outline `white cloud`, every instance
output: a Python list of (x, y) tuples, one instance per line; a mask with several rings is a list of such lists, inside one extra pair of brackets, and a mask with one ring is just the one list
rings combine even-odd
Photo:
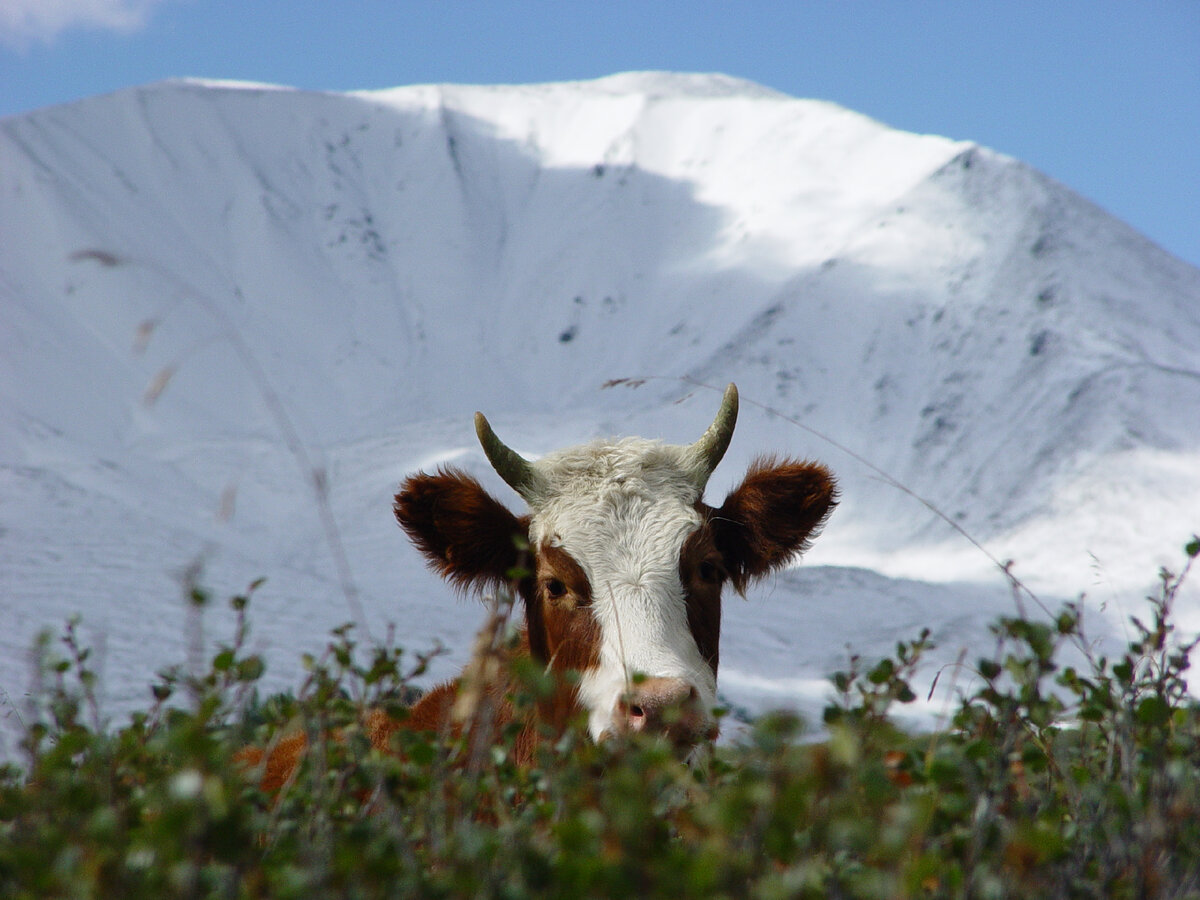
[(127, 33), (143, 27), (153, 9), (162, 0), (0, 0), (0, 42), (12, 47), (24, 48), (35, 42), (50, 44), (61, 31), (73, 28), (86, 28), (117, 31)]

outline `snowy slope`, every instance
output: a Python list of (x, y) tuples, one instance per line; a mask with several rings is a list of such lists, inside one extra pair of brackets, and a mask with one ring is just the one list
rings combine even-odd
[[(178, 579), (197, 560), (218, 596), (268, 576), (253, 612), (255, 640), (269, 656), (273, 687), (296, 682), (299, 652), (322, 646), (326, 630), (359, 614), (378, 638), (395, 622), (402, 644), (418, 650), (439, 639), (452, 649), (439, 673), (460, 662), (480, 614), (425, 573), (389, 517), (390, 491), (407, 472), (449, 461), (473, 470), (515, 505), (475, 449), (470, 414), (482, 408), (509, 442), (532, 455), (604, 432), (691, 441), (711, 419), (718, 395), (695, 385), (740, 384), (744, 411), (731, 451), (709, 488), (716, 501), (756, 454), (775, 451), (825, 459), (840, 475), (845, 500), (804, 566), (727, 607), (721, 688), (736, 704), (820, 706), (821, 680), (853, 649), (877, 655), (929, 624), (949, 661), (965, 646), (986, 649), (986, 621), (1013, 608), (1005, 584), (985, 555), (880, 470), (942, 511), (1053, 603), (1087, 590), (1113, 628), (1200, 522), (1200, 273), (1028, 166), (975, 145), (902, 133), (827, 103), (795, 99), (727, 77), (637, 73), (582, 83), (504, 87), (423, 86), (342, 96), (261, 86), (179, 80), (0, 121), (0, 617), (0, 687), (17, 700), (29, 682), (24, 653), (36, 631), (77, 611), (103, 650), (105, 689), (115, 711), (140, 700), (154, 668), (183, 658), (189, 641)], [(324, 479), (353, 582), (346, 591), (311, 489), (314, 470)], [(600, 385), (628, 376), (657, 376), (636, 389)], [(1200, 600), (1192, 594), (1183, 616), (1200, 628)], [(219, 635), (228, 617), (211, 615), (207, 628)]]

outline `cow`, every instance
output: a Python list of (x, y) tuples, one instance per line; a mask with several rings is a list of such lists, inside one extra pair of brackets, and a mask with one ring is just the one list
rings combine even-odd
[[(394, 516), (432, 569), (460, 590), (484, 592), (512, 587), (524, 620), (514, 654), (530, 657), (554, 677), (554, 689), (528, 715), (514, 749), (519, 762), (529, 762), (540, 734), (560, 732), (573, 719), (583, 720), (596, 742), (625, 732), (660, 732), (684, 751), (715, 738), (722, 587), (727, 583), (741, 595), (749, 583), (785, 566), (805, 551), (838, 500), (835, 479), (821, 463), (760, 457), (718, 508), (702, 500), (706, 484), (730, 443), (739, 409), (736, 385), (729, 384), (713, 424), (693, 445), (675, 445), (637, 438), (592, 441), (528, 461), (504, 444), (481, 413), (475, 415), (476, 434), (493, 469), (527, 503), (527, 513), (515, 515), (468, 473), (450, 467), (410, 476), (394, 497)], [(505, 666), (495, 666), (432, 688), (400, 723), (373, 711), (364, 724), (373, 745), (385, 751), (397, 727), (462, 732), (464, 693), (487, 700), (494, 728), (514, 720)], [(306, 745), (302, 734), (283, 739), (268, 755), (251, 754), (246, 761), (263, 763), (262, 787), (274, 791), (288, 779)]]

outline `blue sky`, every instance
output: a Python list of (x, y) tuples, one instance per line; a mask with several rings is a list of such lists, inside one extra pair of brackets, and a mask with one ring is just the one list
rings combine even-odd
[(510, 83), (589, 78), (634, 69), (720, 72), (753, 80), (792, 95), (830, 100), (906, 130), (970, 139), (1024, 160), (1085, 195), (1187, 261), (1200, 266), (1200, 0), (814, 0), (657, 2), (558, 0), (426, 0), (0, 0), (0, 117), (176, 75), (262, 81), (310, 89), (341, 90), (433, 82)]

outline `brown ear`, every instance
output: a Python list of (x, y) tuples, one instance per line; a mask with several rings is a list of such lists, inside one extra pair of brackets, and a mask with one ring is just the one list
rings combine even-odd
[(828, 469), (817, 463), (766, 458), (755, 461), (741, 484), (727, 498), (711, 518), (715, 540), (735, 589), (742, 591), (748, 582), (788, 563), (806, 550), (837, 501), (836, 483)]
[(400, 524), (434, 570), (460, 588), (480, 588), (495, 587), (512, 581), (514, 571), (522, 561), (523, 553), (518, 547), (527, 539), (528, 517), (518, 517), (489, 495), (474, 478), (458, 470), (446, 469), (433, 474), (419, 473), (408, 478), (394, 498), (394, 512)]

